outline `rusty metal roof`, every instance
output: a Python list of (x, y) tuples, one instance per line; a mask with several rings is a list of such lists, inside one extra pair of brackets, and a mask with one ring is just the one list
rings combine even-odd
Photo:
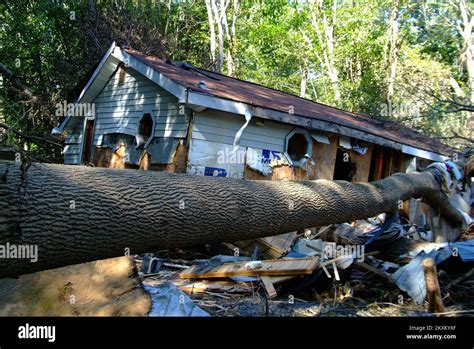
[[(124, 51), (177, 83), (190, 90), (216, 97), (247, 104), (256, 107), (260, 107), (286, 113), (292, 107), (295, 115), (320, 120), (347, 127), (420, 149), (446, 155), (452, 154), (453, 150), (439, 141), (412, 129), (395, 122), (375, 119), (359, 114), (353, 113), (323, 104), (311, 101), (294, 95), (206, 70), (196, 68), (190, 65), (163, 59), (153, 56), (146, 55), (126, 47)], [(206, 89), (199, 87), (199, 83), (204, 80)]]

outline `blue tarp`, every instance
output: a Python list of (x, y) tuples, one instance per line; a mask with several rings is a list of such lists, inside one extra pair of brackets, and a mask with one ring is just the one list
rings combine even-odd
[(453, 245), (457, 250), (457, 254), (458, 252), (459, 256), (463, 262), (473, 262), (474, 260), (474, 239), (470, 239), (472, 240), (463, 241), (454, 243)]

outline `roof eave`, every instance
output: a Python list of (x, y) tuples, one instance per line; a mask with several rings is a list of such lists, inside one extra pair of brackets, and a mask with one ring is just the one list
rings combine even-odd
[(101, 72), (104, 66), (108, 60), (111, 56), (116, 47), (117, 47), (115, 41), (114, 41), (109, 48), (105, 54), (102, 58), (94, 72), (81, 92), (77, 100), (74, 104), (74, 106), (60, 125), (52, 130), (52, 134), (59, 134), (63, 132), (71, 117), (74, 113), (76, 105), (81, 102), (96, 81), (97, 78)]
[(376, 135), (352, 128), (325, 121), (294, 114), (285, 113), (264, 107), (252, 106), (243, 103), (189, 90), (188, 93), (188, 103), (194, 105), (200, 105), (204, 107), (241, 115), (245, 115), (245, 111), (249, 110), (252, 115), (263, 118), (304, 127), (309, 129), (329, 132), (355, 138), (372, 143), (400, 151), (403, 153), (435, 161), (444, 161), (449, 158), (442, 154), (431, 151), (418, 148)]

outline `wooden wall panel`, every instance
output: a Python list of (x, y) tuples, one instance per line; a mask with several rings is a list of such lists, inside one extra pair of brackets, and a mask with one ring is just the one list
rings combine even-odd
[(314, 168), (314, 173), (310, 173), (310, 179), (323, 179), (332, 180), (333, 178), (336, 159), (336, 155), (338, 146), (338, 135), (329, 137), (331, 144), (326, 144), (317, 142), (313, 142), (313, 159), (315, 163)]
[(356, 172), (353, 178), (353, 182), (368, 182), (369, 180), (370, 168), (371, 164), (372, 154), (373, 148), (369, 148), (366, 153), (363, 155), (355, 152), (351, 152), (351, 159), (356, 165)]

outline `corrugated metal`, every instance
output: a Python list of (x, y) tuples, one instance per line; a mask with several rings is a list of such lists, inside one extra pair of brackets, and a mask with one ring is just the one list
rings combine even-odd
[[(395, 272), (392, 277), (395, 282), (402, 290), (407, 292), (415, 301), (418, 304), (422, 304), (426, 296), (426, 287), (422, 262), (427, 258), (433, 258), (437, 264), (438, 264), (451, 257), (455, 256), (460, 258), (464, 262), (474, 262), (474, 240), (469, 240), (467, 241), (460, 241), (453, 243), (446, 243), (438, 250), (434, 247), (429, 253), (421, 252), (407, 264)], [(436, 246), (435, 243), (430, 246)]]
[[(210, 110), (196, 113), (193, 123), (192, 138), (214, 142), (233, 145), (235, 135), (245, 122), (245, 116)], [(253, 148), (274, 150), (277, 151), (284, 151), (286, 135), (294, 128), (290, 125), (277, 123), (271, 121), (267, 121), (261, 126), (257, 125), (254, 119), (249, 125), (245, 128), (240, 139), (240, 145), (245, 147), (248, 146)]]

